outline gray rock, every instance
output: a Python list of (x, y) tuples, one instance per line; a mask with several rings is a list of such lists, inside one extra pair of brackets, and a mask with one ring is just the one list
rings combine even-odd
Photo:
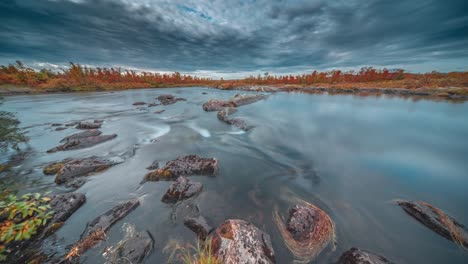
[(103, 135), (86, 137), (78, 139), (65, 141), (67, 142), (63, 144), (48, 150), (47, 149), (47, 153), (53, 153), (58, 151), (62, 151), (73, 150), (91, 147), (96, 145), (113, 139), (117, 137), (116, 133), (109, 135)]
[(92, 122), (94, 123), (88, 122), (81, 122), (75, 127), (78, 129), (97, 129), (101, 127), (102, 123)]
[(98, 130), (92, 129), (93, 130), (88, 130), (78, 133), (68, 136), (64, 138), (60, 141), (61, 143), (69, 141), (74, 140), (80, 139), (93, 136), (98, 136), (102, 134), (102, 132)]
[(198, 217), (186, 217), (184, 220), (184, 225), (190, 229), (192, 231), (197, 234), (197, 236), (201, 241), (205, 241), (205, 240), (210, 232), (212, 232), (213, 228), (209, 225), (207, 221), (203, 216), (199, 215)]
[(146, 167), (147, 170), (155, 170), (159, 168), (159, 162), (156, 160), (152, 162), (150, 166)]
[(203, 158), (196, 155), (190, 155), (186, 156), (179, 157), (174, 160), (167, 162), (163, 168), (156, 170), (145, 175), (145, 180), (150, 181), (169, 180), (173, 180), (182, 175), (188, 176), (191, 175), (214, 175), (217, 171), (218, 167), (218, 163), (217, 159), (211, 158)]
[(367, 251), (355, 248), (351, 248), (351, 249), (342, 254), (342, 255), (336, 264), (392, 264), (392, 262), (391, 262), (385, 258), (385, 257), (374, 254)]
[(90, 173), (99, 172), (105, 170), (115, 164), (110, 161), (101, 158), (95, 157), (88, 157), (90, 158), (76, 159), (70, 160), (63, 164), (61, 168), (57, 173), (54, 181), (58, 184), (63, 184), (71, 181), (77, 178), (82, 176), (86, 176)]

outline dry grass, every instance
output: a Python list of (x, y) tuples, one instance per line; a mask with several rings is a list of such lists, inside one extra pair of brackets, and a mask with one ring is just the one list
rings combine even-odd
[(168, 261), (168, 263), (194, 264), (222, 264), (213, 254), (212, 245), (212, 241), (209, 239), (204, 242), (199, 240), (195, 246), (189, 243), (181, 243), (177, 241), (173, 240), (169, 241), (169, 242), (163, 250), (165, 252), (170, 254)]
[(69, 252), (66, 256), (66, 260), (69, 260), (78, 257), (88, 250), (96, 245), (100, 242), (106, 239), (106, 235), (104, 231), (105, 230), (99, 229), (97, 230), (96, 230), (87, 237), (84, 239), (76, 243), (76, 244)]

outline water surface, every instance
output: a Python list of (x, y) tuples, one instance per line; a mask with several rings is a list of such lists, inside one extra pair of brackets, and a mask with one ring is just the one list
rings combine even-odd
[[(215, 112), (203, 112), (201, 105), (210, 98), (228, 99), (238, 92), (202, 88), (176, 88), (136, 90), (111, 93), (51, 94), (7, 97), (0, 110), (15, 111), (30, 140), (26, 147), (28, 155), (25, 161), (8, 175), (2, 175), (1, 181), (24, 192), (41, 191), (65, 192), (70, 190), (55, 185), (52, 177), (42, 175), (43, 164), (70, 157), (106, 156), (123, 162), (107, 171), (89, 177), (88, 182), (76, 191), (86, 194), (87, 201), (46, 244), (59, 249), (77, 240), (87, 222), (119, 203), (138, 196), (142, 205), (110, 229), (108, 241), (89, 251), (82, 259), (83, 263), (103, 263), (102, 249), (118, 242), (123, 236), (121, 228), (124, 223), (134, 223), (138, 231), (148, 230), (155, 238), (155, 249), (147, 263), (162, 263), (167, 256), (162, 253), (162, 249), (170, 239), (195, 242), (195, 235), (182, 225), (184, 215), (196, 205), (214, 226), (231, 217), (248, 220), (271, 235), (278, 263), (291, 263), (292, 257), (285, 247), (272, 219), (272, 208), (292, 192), (299, 197), (315, 204), (327, 212), (335, 222), (337, 230), (336, 251), (321, 253), (317, 263), (330, 263), (351, 247), (358, 247), (383, 255), (397, 263), (468, 263), (468, 253), (415, 221), (394, 204), (394, 199), (424, 200), (444, 210), (464, 224), (468, 224), (468, 121), (468, 105), (398, 98), (314, 95), (287, 93), (271, 94), (267, 100), (241, 107), (235, 115), (254, 125), (254, 129), (245, 133), (217, 120)], [(191, 179), (204, 183), (204, 190), (199, 196), (176, 207), (162, 203), (160, 199), (171, 182), (154, 182), (140, 183), (147, 172), (146, 167), (156, 160), (162, 165), (167, 161), (188, 153), (219, 159), (220, 168), (217, 177), (196, 176)], [(49, 124), (94, 119), (104, 119), (103, 134), (115, 133), (119, 136), (111, 141), (86, 149), (46, 154), (46, 150), (58, 145), (61, 138), (77, 132), (74, 128), (56, 132)], [(154, 102), (155, 96), (170, 93), (188, 100), (171, 105), (139, 109), (131, 104), (137, 101)], [(164, 108), (162, 115), (153, 113)]]

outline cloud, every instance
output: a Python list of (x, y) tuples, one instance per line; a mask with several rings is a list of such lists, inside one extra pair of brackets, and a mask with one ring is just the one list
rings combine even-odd
[(57, 0), (53, 1), (23, 0), (3, 0), (0, 4), (0, 63), (8, 63), (20, 59), (26, 62), (47, 63), (60, 65), (71, 61), (102, 66), (124, 65), (141, 68), (188, 72), (288, 72), (307, 71), (311, 69), (350, 68), (366, 65), (409, 68), (415, 71), (436, 70), (468, 70), (468, 18), (463, 0), (444, 1), (440, 0), (390, 1), (381, 0), (357, 1), (333, 1), (311, 0), (280, 1), (260, 0), (209, 1), (153, 0), (132, 1), (128, 0)]

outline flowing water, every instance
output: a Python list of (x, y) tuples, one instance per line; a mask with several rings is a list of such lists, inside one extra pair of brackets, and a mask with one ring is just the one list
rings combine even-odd
[[(336, 251), (323, 251), (317, 263), (330, 263), (337, 260), (342, 253), (352, 247), (359, 247), (385, 256), (396, 263), (468, 263), (468, 252), (436, 234), (413, 219), (394, 203), (394, 199), (422, 200), (441, 208), (464, 224), (468, 224), (468, 104), (405, 99), (401, 98), (313, 95), (290, 93), (271, 94), (268, 99), (240, 107), (236, 115), (256, 127), (246, 133), (219, 121), (215, 112), (204, 112), (201, 105), (211, 98), (228, 99), (239, 91), (223, 91), (206, 88), (176, 88), (122, 91), (113, 93), (52, 94), (7, 97), (0, 108), (16, 113), (30, 140), (23, 148), (27, 151), (26, 159), (9, 174), (3, 174), (0, 179), (7, 186), (25, 192), (40, 191), (65, 192), (69, 190), (55, 184), (52, 176), (42, 175), (43, 164), (71, 157), (105, 156), (123, 162), (118, 165), (89, 177), (85, 185), (76, 190), (85, 194), (88, 200), (44, 246), (60, 250), (78, 239), (87, 222), (119, 203), (135, 197), (140, 199), (141, 205), (110, 229), (107, 240), (81, 258), (82, 263), (104, 263), (102, 253), (106, 246), (114, 245), (123, 238), (122, 226), (126, 223), (135, 224), (137, 231), (149, 230), (155, 240), (155, 247), (147, 263), (164, 263), (167, 256), (162, 250), (169, 240), (196, 242), (196, 236), (183, 225), (183, 216), (196, 206), (214, 227), (229, 218), (246, 219), (270, 234), (278, 263), (291, 263), (292, 257), (284, 245), (272, 218), (272, 208), (293, 195), (317, 205), (330, 215), (336, 226)], [(141, 184), (147, 166), (157, 159), (162, 166), (167, 161), (188, 153), (218, 158), (220, 167), (216, 177), (194, 176), (190, 179), (204, 183), (203, 192), (195, 198), (175, 206), (162, 203), (160, 198), (171, 182), (148, 182)], [(60, 139), (78, 131), (72, 127), (58, 132), (49, 124), (99, 119), (105, 120), (101, 130), (104, 134), (117, 133), (117, 138), (90, 148), (49, 154), (44, 151), (59, 144)], [(157, 95), (169, 93), (188, 99), (172, 105), (140, 108), (131, 104), (136, 101), (154, 102)], [(164, 108), (163, 114), (153, 113)]]

